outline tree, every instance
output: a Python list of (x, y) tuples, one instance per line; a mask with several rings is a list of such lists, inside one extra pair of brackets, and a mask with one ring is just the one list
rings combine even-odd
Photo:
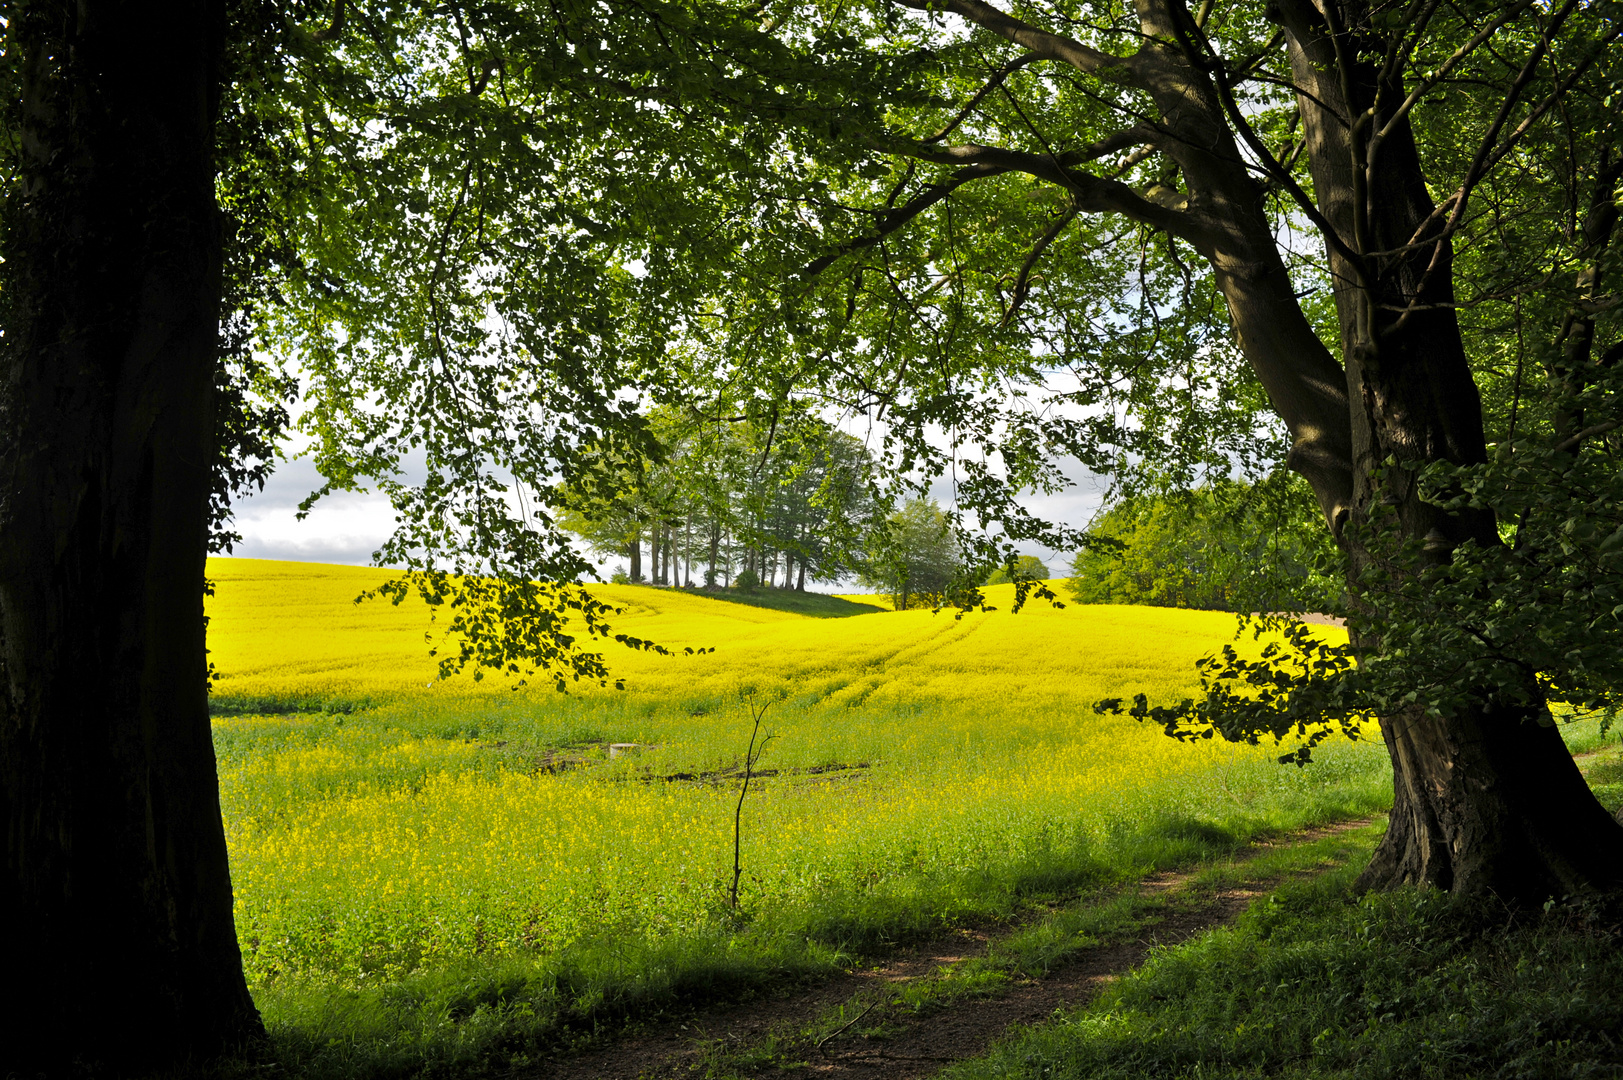
[(962, 568), (961, 555), (951, 521), (934, 499), (915, 498), (909, 500), (886, 520), (884, 528), (875, 532), (871, 542), (872, 550), (868, 564), (858, 578), (865, 586), (886, 590), (896, 611), (917, 605), (939, 607), (953, 600), (951, 593)]
[(6, 834), (4, 1000), (7, 1070), (138, 1069), (240, 1046), (261, 1032), (244, 980), (235, 932), (207, 704), (202, 599), (217, 446), (215, 410), (223, 253), (214, 203), (214, 137), (226, 11), (213, 3), (182, 4), (165, 20), (137, 6), (93, 2), (81, 6), (33, 5), (7, 10), (8, 130), (20, 148), (10, 161), (4, 216), (0, 404), (0, 470), (6, 494), (0, 505), (0, 822)]
[(1000, 567), (992, 572), (986, 579), (986, 585), (1004, 584), (1015, 581), (1043, 581), (1049, 577), (1049, 569), (1038, 557), (1029, 556), (1020, 556), (1013, 561), (1012, 572), (1009, 567)]
[(1272, 484), (1252, 485), (1224, 482), (1185, 492), (1141, 496), (1115, 504), (1094, 519), (1089, 531), (1105, 541), (1077, 552), (1067, 590), (1080, 603), (1141, 604), (1239, 612), (1307, 612), (1343, 607), (1341, 586), (1322, 569), (1335, 563), (1335, 548), (1319, 521), (1309, 493), (1288, 482), (1286, 473)]
[[(241, 973), (208, 712), (202, 576), (211, 542), (228, 543), (225, 500), (264, 473), (251, 459), (275, 439), (287, 380), (243, 358), (272, 338), (300, 351), (316, 393), (307, 421), (327, 434), (316, 454), (330, 492), (373, 478), (396, 498), (410, 523), (392, 549), (411, 559), (477, 538), (469, 566), (498, 574), (461, 578), (430, 558), (414, 581), (443, 610), (454, 592), (471, 647), (445, 661), (520, 671), (520, 661), (594, 679), (605, 674), (563, 622), (580, 616), (589, 640), (606, 631), (590, 598), (536, 582), (577, 579), (586, 566), (528, 500), (562, 462), (579, 471), (578, 446), (640, 447), (646, 435), (616, 397), (627, 379), (581, 358), (636, 334), (604, 333), (599, 322), (616, 302), (614, 269), (528, 235), (501, 239), (537, 256), (503, 263), (520, 277), (543, 261), (557, 304), (503, 329), (546, 339), (552, 368), (501, 374), (481, 349), (483, 306), (459, 304), (467, 259), (493, 264), (491, 246), (465, 248), (452, 228), (469, 200), (429, 198), (473, 183), (441, 172), (440, 115), (430, 110), (378, 120), (375, 86), (400, 73), (392, 47), (439, 13), (335, 9), (312, 29), (299, 24), (305, 8), (195, 2), (165, 10), (90, 0), (5, 7), (5, 202), (0, 214), (0, 477), (0, 820), (7, 846), (0, 905), (10, 927), (3, 950), (7, 1071), (128, 1073), (180, 1064), (254, 1042), (263, 1030)], [(430, 480), (412, 487), (395, 481), (401, 453), (430, 442)], [(471, 445), (494, 437), (518, 478), (519, 513), (503, 502), (514, 490)], [(499, 399), (516, 410), (491, 431), (478, 407)], [(370, 150), (400, 135), (391, 164), (421, 184), (384, 169)], [(346, 328), (398, 330), (391, 348)], [(376, 247), (357, 260), (344, 220)], [(447, 73), (412, 86), (444, 100)], [(337, 41), (360, 25), (362, 47), (345, 57)], [(463, 147), (499, 164), (501, 147)], [(335, 372), (335, 353), (367, 370)]]
[(875, 516), (873, 461), (862, 443), (818, 418), (800, 417), (793, 426), (774, 431), (770, 445), (758, 428), (741, 430), (739, 434), (754, 450), (755, 469), (740, 496), (752, 563), (761, 580), (771, 582), (781, 563), (782, 587), (804, 590), (805, 581), (833, 581), (863, 565), (862, 547)]
[[(1379, 6), (1356, 0), (1189, 9), (1179, 0), (1140, 0), (1129, 7), (1035, 4), (1016, 15), (981, 0), (918, 1), (914, 23), (877, 4), (870, 25), (937, 50), (943, 72), (928, 106), (899, 87), (886, 122), (849, 118), (889, 167), (842, 181), (825, 172), (824, 235), (846, 205), (863, 207), (836, 249), (804, 265), (814, 284), (792, 293), (809, 354), (846, 341), (869, 342), (876, 384), (949, 432), (998, 432), (981, 443), (1016, 478), (1039, 468), (1041, 446), (1070, 448), (1090, 466), (1116, 447), (1115, 464), (1227, 467), (1216, 441), (1255, 439), (1257, 390), (1288, 433), (1288, 465), (1308, 482), (1348, 568), (1354, 655), (1302, 661), (1297, 696), (1268, 703), (1294, 725), (1350, 725), (1375, 712), (1394, 762), (1396, 801), (1390, 829), (1364, 879), (1369, 887), (1420, 881), (1464, 892), (1530, 898), (1623, 884), (1623, 831), (1593, 798), (1548, 717), (1548, 686), (1584, 681), (1578, 660), (1592, 634), (1617, 632), (1616, 617), (1597, 603), (1577, 622), (1543, 609), (1545, 632), (1508, 640), (1469, 607), (1479, 553), (1500, 548), (1483, 407), (1469, 352), (1486, 341), (1461, 311), (1517, 307), (1516, 327), (1549, 331), (1550, 450), (1599, 454), (1617, 404), (1604, 394), (1597, 345), (1617, 329), (1597, 300), (1614, 226), (1618, 132), (1610, 110), (1618, 25), (1603, 5)], [(915, 395), (884, 368), (1032, 379), (1068, 360), (1082, 389), (1049, 397), (1089, 407), (1083, 419), (990, 420), (985, 402), (936, 380)], [(1223, 686), (1266, 674), (1232, 666), (1186, 718), (1242, 739), (1284, 731)], [(1121, 423), (1114, 401), (1143, 416), (1172, 406), (1155, 382), (1184, 368), (1193, 387), (1182, 430)], [(1416, 585), (1452, 599), (1425, 623), (1406, 617), (1397, 599)], [(983, 471), (958, 496), (987, 520), (1008, 518)], [(1203, 378), (1244, 370), (1232, 402)], [(1479, 681), (1442, 682), (1443, 658)], [(1226, 320), (1233, 348), (1203, 334)], [(1316, 260), (1296, 238), (1306, 231), (1324, 248)], [(1554, 519), (1587, 520), (1572, 501)], [(1531, 374), (1519, 362), (1511, 386), (1524, 388)], [(1012, 515), (1010, 537), (1033, 526)]]
[(604, 470), (592, 476), (590, 484), (580, 480), (565, 501), (565, 507), (558, 515), (559, 526), (580, 537), (598, 556), (624, 556), (629, 565), (628, 580), (633, 583), (645, 582), (642, 559), (643, 542), (654, 531), (651, 527), (658, 514), (649, 504), (646, 465), (606, 461)]

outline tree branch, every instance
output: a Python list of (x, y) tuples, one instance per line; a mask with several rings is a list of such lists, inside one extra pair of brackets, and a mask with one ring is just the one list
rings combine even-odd
[(1428, 78), (1421, 81), (1411, 92), (1376, 133), (1371, 138), (1367, 156), (1372, 160), (1379, 146), (1412, 110), (1419, 101), (1502, 26), (1531, 5), (1534, 0), (1519, 0), (1460, 47)]
[[(1508, 135), (1497, 146), (1493, 145), (1525, 87), (1531, 80), (1548, 49), (1552, 37), (1576, 6), (1578, 0), (1568, 0), (1543, 33), (1515, 79), (1504, 103), (1487, 132), (1460, 186), (1450, 197), (1453, 206), (1446, 224), (1434, 242), (1433, 254), (1414, 292), (1417, 301), (1427, 282), (1441, 263), (1446, 244), (1452, 235), (1460, 228), (1471, 193), (1483, 177), (1505, 157), (1520, 139), (1554, 104), (1609, 44), (1623, 34), (1623, 26), (1617, 27), (1597, 44), (1597, 48), (1588, 56)], [(1409, 240), (1413, 244), (1442, 210), (1441, 206), (1432, 212)], [(1391, 328), (1396, 331), (1408, 318), (1410, 313), (1407, 309)]]
[(1234, 97), (1227, 67), (1200, 27), (1192, 27), (1202, 49), (1196, 51), (1186, 32), (1180, 31), (1189, 63), (1207, 75), (1220, 105), (1235, 130), (1255, 156), (1265, 174), (1283, 189), (1324, 236), (1327, 243), (1348, 262), (1364, 287), (1369, 285), (1369, 275), (1362, 255), (1351, 248), (1290, 173), (1271, 152), (1245, 116)]
[(1012, 16), (980, 0), (895, 0), (903, 6), (927, 12), (950, 11), (1042, 57), (1061, 61), (1089, 74), (1102, 75), (1109, 69), (1135, 77), (1124, 81), (1139, 85), (1131, 58), (1121, 57), (1099, 51), (1068, 37), (1042, 30)]
[(1065, 211), (1038, 239), (1024, 261), (1017, 276), (1010, 303), (1001, 322), (1001, 326), (1008, 326), (1021, 308), (1029, 291), (1030, 274), (1044, 252), (1077, 215), (1077, 208), (1073, 206)]
[(1045, 58), (1036, 53), (1029, 53), (1004, 64), (996, 71), (982, 88), (965, 104), (948, 124), (940, 132), (922, 141), (929, 143), (942, 141), (970, 115), (985, 97), (999, 87), (1008, 76), (1030, 64)]
[(336, 39), (345, 27), (346, 21), (346, 0), (336, 0), (333, 17), (328, 26), (311, 34), (312, 41), (325, 42)]
[(801, 272), (801, 278), (808, 280), (815, 277), (846, 255), (873, 246), (921, 213), (947, 197), (956, 188), (972, 180), (1001, 174), (1014, 170), (989, 164), (974, 164), (953, 174), (944, 181), (933, 184), (901, 206), (882, 215), (871, 234), (850, 241), (809, 263)]
[(1615, 420), (1609, 420), (1588, 427), (1574, 434), (1552, 448), (1558, 453), (1571, 451), (1588, 438), (1614, 430), (1623, 425), (1623, 421)]
[(1090, 148), (1061, 155), (1051, 156), (973, 144), (939, 147), (914, 144), (910, 146), (896, 142), (883, 148), (892, 152), (944, 164), (995, 166), (999, 172), (1022, 172), (1064, 188), (1071, 193), (1079, 210), (1121, 213), (1154, 228), (1162, 229), (1199, 246), (1205, 243), (1205, 231), (1194, 218), (1177, 208), (1145, 198), (1124, 183), (1073, 170), (1067, 166), (1081, 161)]

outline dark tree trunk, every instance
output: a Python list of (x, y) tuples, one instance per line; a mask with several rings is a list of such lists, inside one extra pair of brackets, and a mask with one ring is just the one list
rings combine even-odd
[(146, 6), (85, 0), (17, 7), (10, 29), (24, 84), (13, 117), (23, 148), (18, 186), (6, 194), (0, 368), (0, 821), (6, 837), (0, 992), (5, 1072), (134, 1071), (208, 1057), (263, 1034), (241, 970), (209, 720), (203, 608), (207, 504), (215, 455), (213, 400), (221, 269), (212, 152), (224, 19), (222, 6), (195, 0), (159, 12)]
[[(1395, 798), (1390, 828), (1361, 882), (1368, 888), (1422, 882), (1459, 892), (1534, 900), (1590, 888), (1623, 886), (1623, 830), (1595, 799), (1556, 730), (1525, 709), (1506, 708), (1485, 691), (1463, 714), (1439, 719), (1412, 712), (1381, 718), (1381, 728), (1393, 761)], [(1455, 317), (1450, 244), (1446, 240), (1356, 264), (1333, 247), (1329, 252), (1343, 339), (1353, 444), (1353, 522), (1367, 521), (1377, 503), (1395, 508), (1403, 536), (1423, 541), (1427, 554), (1441, 562), (1463, 541), (1489, 546), (1500, 543), (1494, 519), (1486, 512), (1451, 515), (1419, 499), (1413, 474), (1391, 467), (1378, 485), (1374, 469), (1387, 460), (1477, 464), (1487, 459), (1481, 406)], [(1379, 147), (1368, 193), (1362, 194), (1350, 163), (1369, 151), (1349, 144), (1344, 86), (1353, 87), (1356, 113), (1377, 102), (1376, 70), (1365, 60), (1353, 60), (1345, 78), (1319, 10), (1302, 0), (1289, 0), (1278, 7), (1290, 43), (1320, 209), (1354, 252), (1401, 249), (1417, 235), (1438, 236), (1441, 222), (1417, 234), (1434, 209), (1410, 127), (1400, 122)], [(1399, 87), (1387, 86), (1370, 130), (1380, 130), (1403, 95)], [(1344, 25), (1363, 24), (1357, 0), (1340, 0)], [(1350, 544), (1353, 582), (1371, 557)], [(1356, 42), (1342, 56), (1376, 56)], [(1380, 641), (1361, 641), (1363, 651), (1379, 650)]]
[(629, 560), (629, 577), (632, 582), (642, 582), (641, 545), (640, 530), (634, 533), (628, 548)]
[(1623, 831), (1593, 796), (1555, 727), (1526, 714), (1486, 705), (1468, 714), (1441, 719), (1410, 713), (1382, 718), (1382, 733), (1394, 764), (1395, 798), (1389, 828), (1360, 884), (1368, 888), (1422, 883), (1458, 892), (1532, 901), (1623, 884)]

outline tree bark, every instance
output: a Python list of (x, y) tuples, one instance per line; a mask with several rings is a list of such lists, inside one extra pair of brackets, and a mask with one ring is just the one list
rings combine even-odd
[(141, 5), (85, 0), (18, 7), (10, 28), (24, 81), (12, 118), (22, 146), (17, 187), (6, 194), (0, 370), (0, 817), (7, 844), (0, 900), (7, 928), (0, 957), (6, 1072), (136, 1071), (203, 1059), (263, 1035), (240, 965), (208, 710), (203, 598), (209, 492), (216, 455), (213, 403), (222, 267), (212, 154), (224, 20), (223, 5), (195, 0), (160, 14)]
[(1594, 797), (1554, 725), (1526, 713), (1495, 706), (1486, 698), (1480, 707), (1465, 714), (1438, 719), (1413, 711), (1382, 718), (1381, 730), (1393, 762), (1395, 795), (1388, 831), (1359, 882), (1364, 889), (1424, 884), (1457, 892), (1530, 902), (1623, 885), (1623, 831)]

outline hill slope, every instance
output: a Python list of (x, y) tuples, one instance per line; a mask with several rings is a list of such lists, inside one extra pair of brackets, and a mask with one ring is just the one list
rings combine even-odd
[[(985, 589), (992, 612), (879, 611), (834, 619), (732, 602), (690, 591), (619, 585), (593, 585), (592, 595), (620, 609), (613, 629), (657, 642), (680, 654), (683, 648), (716, 650), (698, 657), (630, 651), (610, 641), (600, 645), (613, 672), (633, 695), (698, 701), (733, 696), (743, 689), (833, 704), (983, 704), (1003, 710), (1086, 710), (1099, 698), (1143, 691), (1160, 700), (1192, 691), (1194, 661), (1234, 636), (1232, 615), (1161, 608), (1070, 605), (1059, 609), (1037, 601), (1012, 614), (1013, 586)], [(490, 693), (509, 685), (500, 677), (477, 683), (467, 675), (436, 686), (436, 662), (428, 650), (438, 637), (426, 605), (414, 599), (396, 606), (379, 599), (354, 604), (355, 597), (392, 577), (388, 570), (243, 559), (214, 559), (208, 571), (217, 591), (208, 603), (216, 698), (395, 699), (427, 692)]]

